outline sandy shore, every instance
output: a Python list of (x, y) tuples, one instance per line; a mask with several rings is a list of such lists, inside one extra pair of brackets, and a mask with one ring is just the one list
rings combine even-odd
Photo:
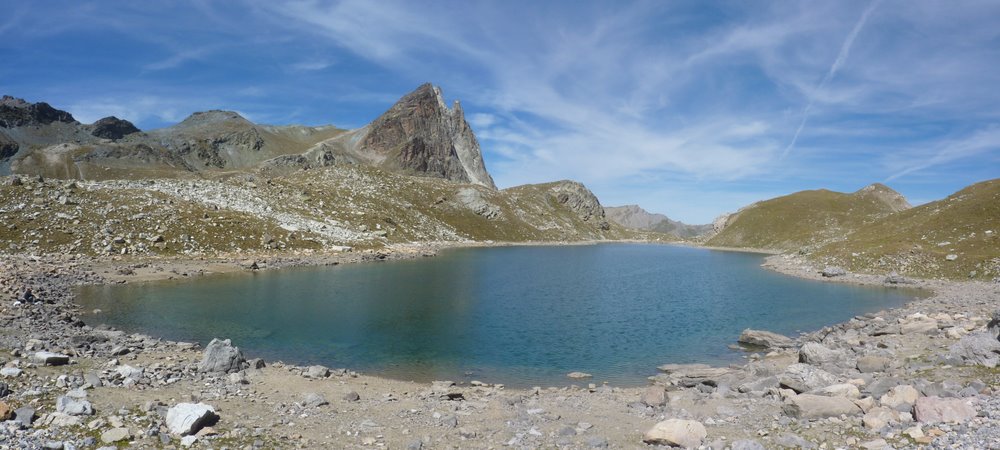
[[(164, 415), (170, 407), (187, 401), (213, 405), (221, 418), (192, 445), (197, 448), (502, 448), (643, 448), (644, 432), (667, 418), (702, 423), (707, 433), (698, 441), (706, 448), (854, 447), (971, 446), (1000, 435), (995, 416), (1000, 380), (997, 370), (946, 359), (951, 347), (968, 335), (985, 329), (992, 312), (1000, 305), (1000, 285), (987, 283), (916, 280), (904, 286), (929, 290), (930, 294), (897, 309), (868, 315), (796, 338), (791, 348), (776, 348), (753, 354), (747, 364), (705, 371), (698, 367), (670, 367), (646, 388), (592, 387), (586, 379), (566, 388), (515, 389), (487, 385), (405, 382), (338, 370), (312, 369), (271, 362), (233, 374), (199, 373), (202, 347), (113, 331), (80, 322), (71, 287), (83, 283), (130, 283), (248, 271), (253, 262), (262, 270), (293, 266), (344, 264), (431, 256), (454, 243), (399, 246), (380, 252), (147, 259), (101, 260), (10, 255), (0, 262), (0, 347), (8, 351), (0, 363), (21, 373), (0, 379), (12, 393), (1, 400), (10, 409), (32, 407), (36, 418), (29, 428), (13, 420), (0, 430), (0, 449), (60, 443), (64, 447), (99, 447), (109, 431), (125, 429), (124, 442), (147, 448), (181, 445), (180, 436), (167, 433)], [(807, 397), (781, 382), (800, 359), (804, 343), (814, 343), (832, 351), (831, 362), (812, 361), (806, 365), (829, 374), (831, 384), (856, 386), (859, 394), (849, 399), (858, 409), (814, 418), (791, 406)], [(920, 396), (929, 396), (943, 380), (975, 400), (979, 416), (954, 424), (920, 423), (913, 405), (895, 408), (883, 428), (867, 426), (868, 415), (894, 400), (882, 398), (898, 386), (913, 386)], [(884, 276), (850, 274), (827, 280), (800, 258), (777, 255), (766, 258), (765, 267), (785, 274), (824, 281), (884, 285)], [(81, 387), (95, 412), (91, 415), (70, 415), (57, 411), (57, 398)], [(41, 349), (69, 355), (72, 364), (53, 366), (32, 362), (32, 356)], [(47, 303), (19, 304), (15, 297), (29, 286)], [(886, 363), (876, 371), (861, 371), (858, 361), (881, 357)], [(142, 374), (130, 381), (124, 366), (141, 369)]]

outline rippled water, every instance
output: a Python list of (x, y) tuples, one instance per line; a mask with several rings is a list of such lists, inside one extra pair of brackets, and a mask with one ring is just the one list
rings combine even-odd
[(916, 294), (912, 291), (815, 282), (781, 275), (760, 268), (761, 255), (661, 245), (604, 244), (600, 245), (456, 249), (428, 259), (212, 276), (192, 280), (81, 288), (79, 299), (87, 311), (98, 307), (103, 313), (89, 319), (131, 331), (139, 331), (174, 340), (207, 342), (214, 337), (230, 338), (250, 356), (302, 364), (314, 363), (418, 381), (475, 379), (517, 386), (567, 384), (566, 373), (580, 370), (594, 375), (593, 381), (624, 385), (643, 383), (659, 364), (670, 362), (724, 363), (738, 360), (741, 353), (728, 349), (743, 328), (765, 329), (788, 334), (812, 330), (867, 312), (899, 306)]

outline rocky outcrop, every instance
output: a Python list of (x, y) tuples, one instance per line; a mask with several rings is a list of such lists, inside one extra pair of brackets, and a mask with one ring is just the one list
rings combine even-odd
[(4, 133), (0, 130), (0, 159), (3, 159), (11, 157), (15, 155), (19, 149), (19, 144)]
[(575, 212), (584, 222), (592, 222), (601, 224), (601, 229), (609, 229), (607, 223), (604, 210), (596, 196), (582, 184), (574, 181), (564, 180), (553, 184), (550, 190), (551, 194), (558, 203), (565, 205), (571, 210)]
[(127, 135), (140, 132), (140, 130), (127, 120), (120, 119), (114, 116), (110, 116), (100, 119), (92, 124), (93, 129), (90, 133), (97, 137), (114, 140), (118, 140)]
[(772, 348), (789, 348), (795, 345), (794, 340), (786, 336), (768, 331), (758, 330), (746, 329), (739, 335), (738, 343), (753, 347)]
[(24, 100), (5, 95), (0, 100), (0, 127), (7, 128), (12, 128), (25, 126), (49, 124), (53, 122), (59, 122), (72, 123), (76, 121), (69, 112), (56, 109), (45, 102), (31, 103)]
[(496, 190), (494, 182), (486, 170), (478, 142), (465, 118), (460, 105), (456, 100), (453, 108), (447, 108), (440, 89), (428, 83), (421, 86), (401, 99), (385, 113), (366, 127), (366, 131), (359, 143), (358, 150), (363, 153), (371, 153), (381, 160), (381, 166), (410, 173), (482, 185)]

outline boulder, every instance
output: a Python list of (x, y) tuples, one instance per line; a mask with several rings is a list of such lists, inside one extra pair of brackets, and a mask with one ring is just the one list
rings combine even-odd
[(218, 420), (218, 416), (212, 406), (201, 403), (194, 404), (190, 403), (180, 403), (169, 409), (166, 418), (166, 424), (170, 433), (181, 436), (195, 433), (203, 427), (211, 424)]
[(745, 329), (740, 335), (737, 342), (744, 345), (767, 348), (789, 348), (795, 345), (794, 340), (786, 336), (768, 331), (759, 330)]
[(307, 368), (307, 369), (303, 374), (304, 377), (317, 379), (329, 377), (330, 372), (328, 368), (324, 366), (320, 365), (314, 365)]
[(138, 381), (142, 379), (144, 373), (144, 369), (138, 368), (128, 365), (123, 365), (116, 368), (116, 372), (121, 378), (126, 379), (131, 379), (135, 381)]
[(787, 367), (784, 373), (779, 376), (779, 385), (793, 390), (797, 393), (802, 393), (832, 385), (837, 383), (837, 377), (830, 373), (806, 364), (796, 363)]
[(68, 364), (70, 359), (68, 355), (44, 351), (34, 353), (32, 360), (37, 363), (47, 365), (56, 366)]
[(789, 416), (801, 419), (817, 419), (833, 417), (838, 417), (842, 415), (853, 415), (861, 413), (861, 408), (849, 399), (841, 397), (830, 397), (818, 395), (804, 394), (788, 397), (782, 409)]
[(911, 284), (915, 282), (906, 278), (900, 275), (896, 272), (892, 272), (886, 276), (883, 283), (890, 284)]
[(88, 415), (93, 415), (93, 409), (92, 405), (89, 401), (68, 396), (61, 396), (57, 398), (56, 407), (57, 411), (71, 416)]
[(26, 428), (30, 427), (34, 421), (36, 417), (36, 411), (34, 408), (27, 406), (22, 407), (18, 408), (14, 411), (14, 420), (18, 422), (22, 428)]
[(960, 423), (970, 419), (977, 415), (977, 411), (974, 405), (975, 398), (943, 398), (933, 396), (917, 398), (914, 408), (915, 417), (917, 421), (924, 423), (937, 423), (941, 422)]
[(243, 369), (246, 361), (242, 353), (238, 347), (232, 346), (231, 341), (227, 339), (225, 340), (213, 339), (206, 347), (203, 354), (203, 358), (198, 367), (198, 372), (209, 373), (228, 373), (237, 372)]
[(651, 407), (659, 407), (666, 404), (666, 390), (661, 386), (650, 386), (643, 391), (640, 401), (645, 404)]
[(308, 408), (313, 408), (326, 405), (330, 403), (320, 394), (311, 392), (305, 394), (302, 402), (302, 406)]
[(949, 357), (959, 359), (967, 364), (976, 365), (981, 365), (992, 368), (1000, 365), (1000, 341), (989, 331), (978, 331), (980, 332), (971, 333), (963, 337), (949, 348)]
[(851, 399), (857, 399), (861, 397), (861, 393), (857, 386), (847, 383), (840, 383), (807, 392), (808, 394), (832, 397), (841, 397)]
[(918, 390), (912, 386), (908, 385), (900, 385), (892, 388), (885, 394), (881, 396), (880, 401), (881, 405), (901, 412), (908, 412), (912, 410), (913, 406), (920, 395)]
[(675, 447), (696, 448), (701, 445), (703, 439), (707, 436), (707, 432), (704, 426), (699, 422), (690, 420), (674, 419), (668, 419), (655, 425), (644, 434), (643, 441), (648, 444), (661, 445), (666, 445)]
[(889, 408), (883, 407), (877, 407), (879, 408), (874, 408), (865, 413), (862, 419), (862, 423), (867, 429), (875, 431), (880, 431), (891, 423), (898, 422), (899, 420), (899, 412)]
[(829, 364), (834, 364), (846, 359), (847, 355), (843, 350), (832, 350), (816, 342), (807, 342), (801, 348), (799, 352), (799, 362), (819, 366)]
[(858, 358), (856, 366), (861, 373), (865, 373), (884, 372), (890, 365), (892, 361), (888, 358), (877, 356), (863, 356)]
[(821, 272), (822, 276), (830, 278), (841, 276), (845, 276), (847, 274), (846, 270), (840, 267), (836, 266), (826, 266)]

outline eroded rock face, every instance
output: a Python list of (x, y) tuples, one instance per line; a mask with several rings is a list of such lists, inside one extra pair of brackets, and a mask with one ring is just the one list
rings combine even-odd
[(557, 202), (565, 205), (577, 214), (583, 221), (588, 222), (592, 221), (600, 224), (602, 229), (609, 229), (608, 223), (605, 219), (605, 214), (604, 210), (596, 196), (582, 184), (577, 182), (565, 180), (560, 182), (555, 183), (551, 189), (552, 194)]
[(0, 130), (0, 159), (8, 158), (15, 155), (19, 148), (19, 144), (4, 133)]
[(0, 100), (0, 127), (7, 128), (12, 128), (24, 126), (47, 124), (54, 122), (62, 122), (71, 123), (76, 121), (69, 112), (56, 109), (44, 102), (34, 103), (30, 103), (24, 100), (5, 95)]
[(478, 141), (464, 117), (460, 104), (456, 101), (453, 108), (448, 108), (443, 99), (440, 89), (430, 84), (424, 84), (397, 102), (392, 108), (370, 124), (359, 146), (361, 151), (375, 154), (382, 158), (382, 166), (401, 171), (482, 185), (492, 189), (496, 187), (491, 177), (486, 171)]
[(91, 134), (95, 136), (108, 139), (117, 140), (129, 134), (140, 132), (141, 131), (130, 122), (113, 116), (109, 116), (94, 122)]

